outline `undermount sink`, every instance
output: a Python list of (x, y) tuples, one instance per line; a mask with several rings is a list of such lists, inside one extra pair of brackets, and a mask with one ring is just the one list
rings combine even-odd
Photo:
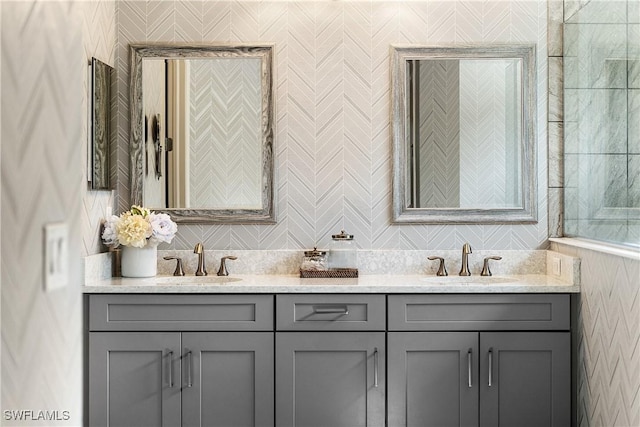
[(159, 284), (165, 284), (169, 285), (172, 284), (181, 285), (200, 284), (204, 285), (211, 284), (221, 284), (241, 281), (243, 279), (234, 277), (222, 276), (161, 276), (154, 278), (154, 281)]
[(505, 276), (430, 276), (419, 279), (422, 281), (434, 283), (451, 284), (467, 284), (471, 285), (478, 284), (495, 284), (517, 282), (516, 278)]

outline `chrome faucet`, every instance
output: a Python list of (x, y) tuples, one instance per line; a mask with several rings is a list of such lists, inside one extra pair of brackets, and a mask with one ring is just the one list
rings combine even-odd
[(459, 273), (459, 276), (471, 276), (471, 274), (469, 270), (468, 261), (468, 254), (472, 253), (472, 251), (471, 247), (468, 242), (463, 245), (462, 252), (462, 258), (461, 269)]
[(198, 254), (198, 265), (197, 269), (195, 273), (196, 276), (206, 276), (207, 272), (205, 266), (205, 251), (203, 246), (202, 243), (197, 243), (194, 249), (194, 253)]

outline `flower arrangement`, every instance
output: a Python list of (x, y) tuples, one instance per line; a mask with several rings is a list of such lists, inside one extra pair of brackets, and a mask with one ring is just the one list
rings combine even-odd
[(129, 211), (123, 213), (119, 216), (113, 215), (104, 222), (104, 229), (101, 236), (105, 245), (116, 247), (121, 245), (142, 248), (149, 246), (156, 246), (162, 242), (170, 243), (177, 232), (177, 225), (170, 218), (167, 214), (153, 212), (146, 208), (134, 204)]

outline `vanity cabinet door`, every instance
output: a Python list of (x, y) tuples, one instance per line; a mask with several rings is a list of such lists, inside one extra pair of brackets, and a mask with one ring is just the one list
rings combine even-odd
[(89, 336), (89, 426), (94, 427), (107, 426), (111, 427), (152, 426), (172, 427), (180, 425), (181, 411), (180, 382), (180, 334), (173, 332), (168, 333), (158, 332), (151, 333), (129, 332), (91, 332)]
[(182, 406), (182, 426), (235, 427), (273, 426), (274, 418), (274, 334), (267, 332), (209, 332), (182, 333)]
[(503, 426), (524, 427), (567, 427), (571, 425), (570, 408), (571, 385), (570, 356), (570, 332), (488, 332), (480, 334), (481, 350), (480, 426), (485, 427)]
[(478, 380), (479, 336), (477, 332), (396, 332), (388, 334), (388, 425), (396, 427), (412, 426), (431, 427), (477, 427), (479, 414), (478, 402), (479, 388)]
[(281, 427), (296, 426), (294, 427), (369, 427), (385, 425), (385, 332), (277, 332), (276, 337), (276, 426)]

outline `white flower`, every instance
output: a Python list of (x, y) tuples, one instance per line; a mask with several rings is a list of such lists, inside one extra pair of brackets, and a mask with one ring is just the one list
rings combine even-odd
[(116, 247), (119, 246), (119, 242), (117, 236), (116, 230), (116, 226), (119, 220), (119, 217), (115, 215), (111, 215), (111, 217), (105, 221), (103, 230), (102, 235), (102, 239), (105, 245)]
[(151, 240), (157, 243), (163, 242), (170, 243), (177, 232), (177, 225), (171, 220), (169, 215), (160, 213), (161, 214), (151, 213), (149, 214), (147, 218), (152, 228), (152, 233)]
[(152, 228), (150, 224), (143, 216), (134, 214), (127, 212), (121, 215), (120, 220), (117, 224), (116, 229), (118, 241), (123, 245), (141, 248), (146, 246), (148, 237), (151, 237), (152, 232)]
[(118, 216), (113, 215), (104, 222), (104, 229), (101, 236), (105, 245), (116, 247), (120, 245), (142, 248), (148, 245), (155, 246), (162, 242), (170, 243), (177, 232), (177, 225), (171, 220), (169, 215), (165, 214), (157, 214), (144, 207), (133, 205), (130, 210)]

